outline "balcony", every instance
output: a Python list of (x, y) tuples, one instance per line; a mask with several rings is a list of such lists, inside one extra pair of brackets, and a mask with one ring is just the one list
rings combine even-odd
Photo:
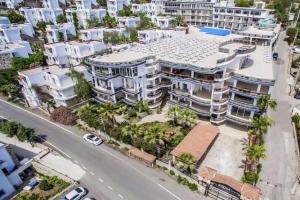
[(151, 100), (156, 99), (160, 97), (161, 97), (162, 93), (162, 91), (157, 91), (159, 92), (152, 92), (148, 94), (147, 95), (148, 99)]
[(230, 121), (241, 125), (248, 126), (252, 123), (251, 122), (252, 118), (250, 116), (246, 116), (240, 115), (237, 113), (234, 114), (232, 113), (228, 115), (227, 116), (226, 118)]
[(150, 90), (154, 90), (166, 87), (170, 87), (172, 84), (172, 82), (170, 81), (161, 81), (160, 83), (156, 83), (156, 85), (147, 85), (147, 89)]
[(189, 96), (190, 92), (189, 94), (189, 90), (185, 89), (179, 89), (177, 88), (170, 91), (171, 92), (172, 92), (178, 95), (187, 96)]
[(139, 93), (141, 91), (138, 89), (133, 88), (135, 87), (124, 87), (123, 89), (126, 93), (135, 94)]
[(210, 106), (202, 106), (193, 102), (192, 102), (191, 106), (189, 108), (194, 111), (201, 115), (206, 116), (210, 116)]
[(224, 93), (229, 91), (229, 87), (228, 86), (224, 86), (221, 88), (214, 88), (214, 93)]
[(255, 95), (259, 94), (257, 92), (257, 90), (258, 86), (253, 84), (250, 84), (242, 82), (238, 82), (236, 86), (231, 88), (235, 91), (237, 91), (243, 93)]
[(94, 85), (93, 90), (98, 93), (99, 91), (100, 93), (113, 94), (114, 93), (111, 87), (103, 87), (99, 86), (95, 86)]
[(214, 108), (212, 109), (212, 113), (219, 114), (223, 114), (227, 112), (227, 106), (225, 106), (218, 108)]
[(225, 122), (226, 118), (223, 116), (221, 117), (212, 117), (210, 118), (210, 122), (214, 124), (218, 124), (217, 125), (222, 123)]
[(146, 78), (149, 79), (151, 79), (159, 77), (161, 74), (161, 72), (157, 71), (154, 72), (146, 74)]

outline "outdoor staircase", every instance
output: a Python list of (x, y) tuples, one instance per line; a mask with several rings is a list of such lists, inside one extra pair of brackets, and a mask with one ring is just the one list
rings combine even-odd
[(272, 47), (268, 46), (267, 45), (264, 49), (264, 61), (268, 63), (271, 63), (273, 61), (272, 52)]

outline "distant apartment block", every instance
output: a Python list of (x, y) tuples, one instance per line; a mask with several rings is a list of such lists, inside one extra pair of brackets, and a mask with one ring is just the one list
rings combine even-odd
[(123, 5), (129, 6), (130, 2), (130, 0), (107, 0), (107, 10), (110, 16), (115, 17), (117, 17), (117, 13), (118, 11), (123, 9)]
[(62, 8), (63, 4), (64, 6), (66, 5), (66, 1), (64, 0), (43, 0), (43, 6), (44, 8), (55, 9)]
[(147, 17), (151, 18), (153, 21), (153, 18), (161, 13), (164, 13), (164, 3), (167, 1), (151, 1), (151, 3), (137, 4), (133, 3), (131, 4), (131, 8), (134, 13), (145, 13)]
[(100, 102), (117, 102), (122, 101), (130, 105), (134, 105), (139, 101), (147, 101), (150, 108), (158, 108), (166, 99), (170, 104), (183, 107), (194, 111), (200, 116), (208, 117), (212, 123), (219, 124), (226, 121), (230, 121), (246, 126), (250, 124), (252, 117), (261, 115), (257, 102), (262, 94), (270, 94), (274, 84), (274, 77), (271, 62), (267, 59), (271, 54), (269, 46), (261, 46), (251, 42), (245, 38), (241, 39), (238, 35), (222, 36), (216, 36), (200, 33), (196, 29), (186, 36), (170, 38), (135, 46), (126, 51), (100, 56), (87, 57), (86, 62), (92, 69), (94, 89), (97, 95), (96, 99)]
[(21, 185), (26, 177), (27, 170), (31, 165), (31, 161), (33, 160), (26, 159), (26, 158), (19, 161), (16, 157), (11, 150), (11, 146), (10, 148), (7, 144), (0, 143), (0, 200), (3, 200), (8, 198), (16, 189), (16, 187)]
[(167, 29), (174, 28), (176, 26), (175, 21), (175, 17), (169, 16), (156, 16), (153, 21), (156, 25), (157, 26), (161, 29)]
[(4, 7), (6, 8), (13, 9), (17, 7), (22, 1), (23, 3), (23, 0), (0, 0), (0, 7)]
[[(48, 99), (52, 97), (55, 101), (57, 106), (66, 106), (70, 105), (76, 96), (74, 92), (74, 88), (76, 84), (76, 80), (74, 80), (66, 74), (71, 72), (71, 68), (63, 68), (56, 65), (51, 65), (53, 66), (40, 67), (19, 72), (19, 82), (22, 87), (22, 92), (24, 95), (28, 104), (32, 107), (39, 107), (45, 105)], [(87, 81), (91, 81), (91, 77), (86, 67), (81, 65), (72, 68), (72, 70), (82, 73)]]
[(95, 19), (99, 21), (100, 22), (102, 21), (106, 14), (106, 10), (101, 8), (99, 9), (76, 9), (78, 10), (72, 9), (68, 9), (66, 10), (66, 14), (67, 22), (70, 23), (74, 23), (73, 16), (72, 12), (73, 13), (76, 13), (79, 23), (79, 26), (85, 28), (83, 29), (87, 29), (88, 27), (88, 20)]
[(93, 55), (104, 50), (107, 47), (101, 42), (95, 41), (87, 42), (83, 42), (71, 41), (69, 42), (63, 42), (50, 44), (46, 44), (44, 45), (45, 49), (44, 55), (47, 56), (47, 61), (48, 65), (79, 65), (85, 57)]
[(63, 10), (59, 8), (54, 9), (48, 8), (24, 8), (24, 7), (19, 9), (20, 13), (26, 18), (26, 21), (30, 23), (34, 26), (40, 21), (49, 22), (56, 24), (56, 17), (63, 14)]
[(0, 55), (3, 56), (10, 58), (15, 57), (29, 57), (29, 54), (32, 54), (32, 51), (29, 42), (25, 41), (19, 41), (16, 43), (9, 43), (0, 45)]
[(138, 27), (138, 26), (140, 22), (140, 18), (138, 17), (117, 17), (118, 22), (118, 26), (121, 27), (135, 28)]
[(83, 41), (102, 41), (103, 39), (103, 35), (104, 29), (102, 28), (93, 28), (95, 29), (91, 29), (79, 30), (79, 39)]
[(96, 5), (97, 7), (97, 1), (95, 0), (75, 0), (75, 2), (77, 9), (93, 9)]
[(26, 23), (24, 24), (0, 24), (0, 40), (2, 44), (5, 43), (15, 43), (22, 40), (24, 37), (28, 38), (33, 38), (35, 33), (34, 34), (34, 30), (31, 24), (30, 23)]
[(162, 39), (174, 37), (180, 36), (183, 37), (185, 33), (185, 31), (175, 30), (163, 30), (155, 29), (153, 30), (144, 30), (138, 31), (138, 34), (139, 42), (144, 44), (156, 41)]
[(59, 33), (62, 33), (63, 35), (63, 41), (68, 41), (76, 36), (76, 32), (75, 27), (73, 23), (63, 23), (65, 24), (53, 25), (47, 25), (46, 29), (47, 37), (47, 42), (50, 43), (63, 42), (58, 40), (60, 39), (58, 37)]

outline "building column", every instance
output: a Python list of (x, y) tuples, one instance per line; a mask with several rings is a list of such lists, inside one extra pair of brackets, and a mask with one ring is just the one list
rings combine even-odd
[(251, 111), (250, 116), (250, 118), (253, 118), (254, 114), (254, 111)]
[(257, 88), (257, 89), (256, 93), (260, 93), (261, 85), (260, 83)]
[(273, 87), (274, 86), (269, 86), (268, 94), (271, 94)]

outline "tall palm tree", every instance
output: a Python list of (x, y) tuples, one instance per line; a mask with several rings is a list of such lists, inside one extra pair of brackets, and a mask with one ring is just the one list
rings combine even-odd
[(179, 161), (177, 164), (177, 166), (183, 169), (189, 174), (191, 174), (195, 168), (196, 166), (196, 160), (194, 156), (192, 154), (188, 153), (184, 153), (180, 154), (177, 158), (178, 162)]
[(258, 102), (259, 108), (263, 111), (265, 112), (268, 108), (271, 108), (272, 110), (276, 110), (277, 104), (277, 103), (273, 98), (272, 100), (270, 95), (263, 95), (259, 98)]
[(192, 127), (196, 124), (197, 116), (193, 111), (185, 109), (182, 109), (178, 118), (178, 123), (186, 127)]
[(115, 105), (111, 103), (106, 103), (108, 104), (104, 104), (99, 107), (98, 111), (104, 122), (104, 123), (108, 123), (109, 125), (114, 126), (116, 123), (115, 114), (116, 116), (116, 107)]
[(259, 160), (262, 159), (267, 159), (267, 155), (265, 154), (266, 150), (266, 147), (263, 145), (255, 145), (251, 146), (248, 146), (245, 154), (250, 161), (255, 164), (256, 167), (259, 163)]
[(172, 118), (174, 126), (175, 125), (176, 125), (178, 121), (178, 118), (180, 114), (180, 107), (176, 106), (173, 106), (169, 108), (167, 115), (168, 117)]
[(263, 115), (258, 118), (253, 118), (251, 124), (250, 130), (252, 134), (257, 134), (257, 135), (260, 140), (261, 143), (263, 135), (267, 133), (270, 126), (272, 126), (273, 122), (268, 116), (264, 115)]
[(139, 101), (136, 105), (135, 107), (136, 111), (140, 113), (145, 112), (149, 113), (150, 111), (150, 109), (147, 102)]
[(130, 124), (122, 128), (121, 132), (122, 136), (129, 136), (131, 139), (134, 146), (136, 146), (135, 144), (136, 138), (137, 138), (143, 135), (144, 134), (142, 129), (140, 125), (134, 124)]
[(144, 140), (150, 144), (154, 144), (156, 146), (158, 155), (162, 154), (161, 153), (161, 149), (165, 146), (168, 139), (164, 133), (166, 131), (158, 124), (153, 124), (153, 126), (152, 126), (147, 130), (145, 135), (144, 136)]

